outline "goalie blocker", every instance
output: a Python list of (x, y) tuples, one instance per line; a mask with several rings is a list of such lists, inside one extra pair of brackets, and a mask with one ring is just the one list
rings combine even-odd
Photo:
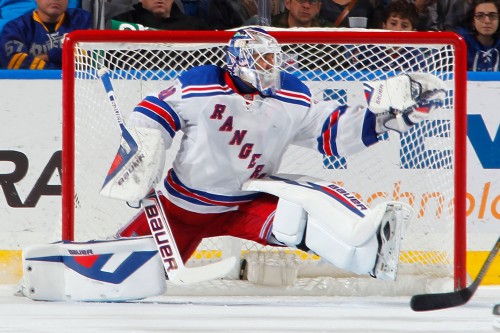
[(138, 202), (146, 196), (152, 188), (161, 181), (162, 174), (165, 163), (165, 157), (166, 153), (165, 149), (164, 142), (159, 131), (155, 129), (135, 127), (128, 128), (123, 125), (120, 146), (100, 192), (102, 195), (116, 199), (134, 203)]
[(74, 242), (59, 242), (51, 244), (33, 245), (23, 250), (23, 278), (21, 282), (21, 291), (23, 295), (34, 300), (51, 301), (113, 301), (136, 300), (165, 293), (166, 288), (165, 273), (155, 243), (151, 236), (125, 239), (104, 241)]

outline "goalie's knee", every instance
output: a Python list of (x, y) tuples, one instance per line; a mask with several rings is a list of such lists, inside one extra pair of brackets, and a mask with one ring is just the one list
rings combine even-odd
[(294, 247), (302, 243), (307, 219), (307, 212), (299, 205), (283, 199), (279, 199), (273, 223), (272, 233), (277, 240), (285, 245)]
[[(339, 235), (335, 233), (335, 224), (354, 223), (359, 221), (346, 221), (334, 216), (330, 216), (320, 220), (311, 216), (299, 205), (280, 198), (276, 211), (273, 224), (272, 233), (276, 240), (285, 245), (306, 250), (310, 249), (324, 259), (334, 264), (340, 268), (358, 273), (368, 273), (373, 267), (375, 261), (378, 244), (375, 234), (378, 224), (367, 221), (366, 226), (371, 229), (368, 233), (362, 232), (370, 237), (362, 236), (360, 241), (360, 234), (353, 234), (351, 239), (342, 239)], [(346, 215), (341, 215), (344, 219)]]

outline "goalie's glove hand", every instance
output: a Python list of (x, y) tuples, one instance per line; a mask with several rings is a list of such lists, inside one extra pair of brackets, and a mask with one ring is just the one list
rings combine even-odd
[(414, 125), (428, 118), (429, 114), (434, 110), (442, 106), (444, 101), (445, 95), (444, 90), (435, 90), (422, 93), (415, 105), (410, 107), (403, 111), (392, 109), (385, 113), (377, 115), (376, 124), (376, 132), (380, 134), (388, 130), (393, 130), (401, 133), (405, 132)]
[(446, 94), (446, 87), (443, 81), (433, 75), (424, 73), (415, 73), (397, 76), (384, 81), (365, 83), (365, 88), (369, 110), (377, 115), (375, 131), (379, 134), (391, 129), (401, 133), (405, 132), (411, 127), (427, 118), (432, 111), (443, 105)]

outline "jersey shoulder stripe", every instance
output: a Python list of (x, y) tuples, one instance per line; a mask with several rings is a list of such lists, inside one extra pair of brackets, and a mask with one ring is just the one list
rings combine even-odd
[(280, 77), (281, 88), (272, 96), (279, 100), (284, 102), (303, 106), (310, 107), (312, 99), (310, 90), (303, 82), (293, 75), (285, 72), (281, 72)]
[(165, 102), (161, 100), (154, 96), (148, 96), (143, 100), (135, 107), (134, 111), (142, 114), (157, 122), (173, 137), (178, 130), (179, 130), (181, 126), (181, 122), (179, 117), (175, 111)]
[(311, 107), (311, 97), (305, 94), (293, 91), (290, 91), (282, 89), (278, 91), (277, 91), (274, 97), (277, 99), (287, 103), (295, 104), (300, 105), (307, 107)]
[(202, 97), (218, 95), (229, 95), (235, 93), (226, 83), (224, 77), (225, 70), (215, 65), (206, 65), (194, 67), (185, 72), (179, 79), (182, 89), (182, 98)]
[(338, 157), (338, 152), (336, 144), (335, 145), (337, 135), (338, 123), (339, 118), (341, 114), (345, 112), (345, 108), (341, 108), (334, 111), (325, 121), (323, 126), (321, 135), (318, 138), (318, 150), (323, 154), (330, 156), (334, 155)]
[(202, 97), (218, 95), (229, 95), (234, 93), (232, 89), (227, 85), (204, 85), (206, 86), (200, 85), (193, 85), (182, 89), (182, 98)]

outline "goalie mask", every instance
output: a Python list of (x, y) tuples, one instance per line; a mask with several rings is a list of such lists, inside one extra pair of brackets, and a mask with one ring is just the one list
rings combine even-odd
[(230, 73), (249, 83), (265, 95), (270, 95), (280, 88), (280, 67), (282, 59), (282, 52), (275, 38), (271, 36), (264, 30), (260, 28), (246, 28), (237, 31), (230, 41), (226, 51), (226, 56), (227, 68)]

